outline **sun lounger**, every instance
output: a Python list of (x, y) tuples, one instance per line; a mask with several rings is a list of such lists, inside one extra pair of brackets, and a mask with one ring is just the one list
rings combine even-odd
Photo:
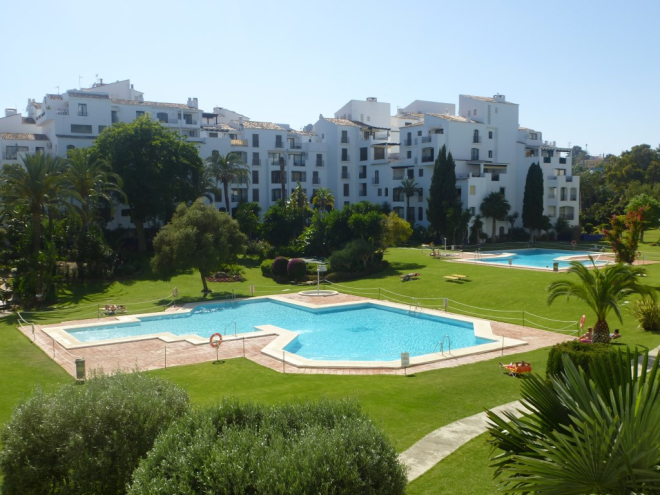
[(467, 280), (468, 278), (468, 276), (467, 275), (455, 274), (451, 274), (451, 276), (455, 277), (462, 280)]
[(463, 282), (463, 278), (452, 275), (448, 275), (443, 277), (448, 281), (456, 282), (461, 283)]

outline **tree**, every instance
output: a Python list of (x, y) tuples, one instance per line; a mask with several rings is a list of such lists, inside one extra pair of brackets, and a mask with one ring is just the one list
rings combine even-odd
[(443, 145), (435, 162), (433, 174), (427, 200), (427, 217), (432, 227), (437, 234), (447, 237), (451, 236), (452, 243), (454, 243), (455, 228), (463, 211), (462, 204), (456, 193), (456, 184), (455, 163), (451, 153), (447, 153), (446, 145)]
[(631, 199), (631, 200), (626, 207), (626, 213), (633, 211), (641, 211), (642, 215), (642, 227), (640, 235), (640, 242), (643, 242), (644, 235), (644, 231), (650, 229), (660, 227), (660, 201), (645, 194), (640, 194)]
[(246, 238), (240, 231), (238, 224), (226, 213), (218, 212), (213, 205), (205, 205), (198, 201), (189, 207), (182, 203), (177, 208), (170, 223), (164, 226), (154, 239), (155, 254), (151, 261), (154, 272), (165, 278), (169, 278), (175, 273), (191, 269), (199, 270), (203, 285), (203, 293), (209, 292), (206, 279), (212, 272), (233, 261), (237, 255), (243, 252)]
[(636, 353), (624, 352), (614, 353), (611, 359), (597, 362), (591, 381), (584, 371), (576, 367), (567, 354), (563, 355), (564, 372), (546, 379), (532, 374), (520, 384), (525, 410), (519, 419), (510, 412), (501, 417), (491, 411), (487, 412), (492, 447), (503, 451), (491, 458), (500, 482), (500, 493), (563, 494), (604, 494), (658, 493), (660, 489), (658, 470), (660, 463), (660, 429), (655, 426), (660, 422), (659, 360), (655, 360), (649, 371), (648, 351), (641, 356)]
[(258, 233), (260, 226), (259, 219), (259, 215), (261, 211), (261, 207), (259, 203), (253, 202), (251, 203), (243, 202), (238, 205), (236, 215), (236, 219), (242, 232), (250, 239), (251, 239), (253, 235)]
[(534, 231), (542, 229), (544, 223), (543, 216), (543, 203), (544, 199), (543, 180), (543, 173), (539, 163), (533, 163), (528, 169), (523, 199), (523, 207), (522, 216), (523, 226), (531, 231), (532, 235), (532, 240)]
[(317, 208), (322, 214), (330, 210), (334, 209), (335, 203), (335, 199), (333, 195), (331, 190), (326, 188), (321, 187), (316, 190), (316, 193), (312, 200), (313, 206)]
[(96, 140), (92, 152), (100, 159), (106, 160), (124, 181), (123, 189), (127, 197), (131, 220), (136, 228), (138, 240), (138, 249), (143, 252), (147, 250), (144, 222), (150, 219), (160, 219), (167, 222), (178, 202), (192, 202), (197, 198), (200, 188), (199, 184), (203, 177), (203, 164), (195, 144), (186, 141), (184, 137), (163, 127), (159, 122), (155, 122), (146, 114), (131, 123), (117, 123), (105, 129)]
[(298, 182), (291, 195), (287, 204), (288, 208), (301, 220), (301, 228), (300, 233), (304, 230), (306, 221), (310, 210), (308, 198), (300, 182)]
[(491, 237), (494, 241), (496, 233), (496, 221), (500, 220), (501, 221), (505, 219), (507, 214), (510, 209), (510, 205), (503, 194), (499, 192), (492, 192), (484, 199), (480, 207), (481, 211), (485, 217), (489, 217), (493, 219), (492, 228), (492, 233)]
[(413, 233), (413, 229), (409, 222), (402, 219), (394, 212), (390, 212), (390, 214), (386, 216), (384, 214), (382, 220), (383, 226), (382, 245), (383, 249), (389, 246), (396, 246), (399, 244), (407, 242)]
[(568, 272), (578, 276), (578, 282), (566, 279), (553, 282), (548, 288), (547, 305), (552, 304), (557, 298), (565, 296), (567, 300), (573, 298), (585, 302), (596, 315), (596, 322), (593, 328), (593, 342), (609, 343), (610, 337), (609, 327), (606, 320), (609, 311), (613, 311), (622, 322), (619, 303), (628, 297), (635, 294), (645, 295), (654, 291), (651, 287), (639, 284), (639, 276), (645, 273), (643, 269), (619, 263), (598, 268), (592, 257), (589, 257), (594, 268), (590, 269), (578, 261), (571, 261)]
[(106, 161), (96, 158), (89, 148), (78, 148), (69, 151), (66, 170), (65, 179), (68, 183), (72, 196), (80, 203), (81, 219), (83, 227), (83, 231), (87, 231), (90, 222), (93, 216), (93, 211), (98, 205), (100, 201), (105, 201), (109, 206), (113, 204), (112, 192), (122, 200), (126, 199), (122, 189), (123, 182), (120, 176), (113, 172), (111, 167)]
[(643, 208), (640, 207), (637, 211), (631, 210), (624, 216), (613, 215), (611, 219), (611, 229), (604, 229), (603, 232), (606, 238), (610, 243), (616, 257), (616, 262), (633, 264), (636, 258), (638, 246), (643, 226)]
[(3, 493), (29, 494), (124, 494), (126, 486), (139, 462), (152, 447), (157, 436), (188, 410), (188, 395), (182, 388), (162, 379), (142, 373), (117, 373), (112, 376), (96, 374), (82, 386), (72, 382), (51, 393), (38, 390), (14, 410), (12, 417), (2, 430), (1, 438), (0, 467), (4, 476), (2, 484)]
[(483, 226), (483, 222), (481, 219), (481, 215), (475, 215), (474, 220), (470, 228), (470, 235), (469, 242), (472, 244), (479, 244), (482, 230)]
[(206, 158), (205, 162), (215, 179), (223, 185), (225, 203), (227, 213), (231, 215), (229, 191), (229, 184), (232, 182), (244, 183), (249, 184), (250, 178), (250, 172), (249, 168), (243, 161), (239, 152), (232, 152), (228, 153), (224, 156), (214, 151), (211, 156)]
[[(401, 182), (401, 189), (403, 193), (406, 197), (406, 220), (410, 222), (411, 221), (410, 202), (410, 197), (414, 196), (418, 191), (418, 185), (413, 178), (409, 177), (405, 177)], [(412, 219), (414, 223), (414, 215), (412, 215)]]
[(515, 227), (515, 223), (516, 221), (519, 217), (519, 213), (516, 211), (511, 214), (507, 215), (507, 220), (510, 224), (510, 228), (512, 231)]
[(291, 210), (283, 206), (282, 202), (279, 201), (268, 209), (264, 215), (263, 223), (261, 227), (261, 232), (264, 238), (271, 244), (276, 247), (288, 245), (297, 235), (299, 223), (299, 219), (295, 216)]

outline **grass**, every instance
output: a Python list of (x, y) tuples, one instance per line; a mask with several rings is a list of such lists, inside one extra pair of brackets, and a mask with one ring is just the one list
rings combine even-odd
[[(263, 368), (245, 359), (234, 359), (218, 367), (206, 363), (151, 372), (185, 386), (194, 404), (200, 405), (214, 402), (227, 395), (257, 402), (273, 403), (295, 400), (348, 397), (357, 398), (365, 409), (387, 432), (398, 451), (404, 450), (431, 431), (459, 419), (519, 398), (519, 381), (499, 372), (496, 359), (455, 368), (420, 373), (411, 377), (387, 376), (287, 375)], [(546, 304), (546, 288), (552, 281), (568, 275), (446, 262), (430, 258), (426, 252), (413, 249), (390, 249), (386, 257), (391, 263), (387, 269), (366, 279), (343, 283), (352, 292), (378, 298), (378, 287), (392, 292), (391, 297), (406, 303), (418, 297), (421, 305), (441, 305), (442, 298), (492, 310), (516, 310), (512, 313), (478, 310), (450, 303), (450, 307), (477, 312), (491, 318), (518, 323), (523, 311), (548, 318), (575, 321), (583, 314), (587, 314), (587, 325), (593, 323), (593, 316), (583, 304), (558, 300), (550, 308)], [(172, 288), (178, 286), (181, 302), (202, 300), (200, 279), (197, 273), (182, 274), (169, 281), (158, 281), (146, 268), (137, 278), (107, 284), (75, 284), (66, 288), (56, 306), (38, 314), (25, 314), (29, 320), (42, 323), (87, 318), (97, 314), (97, 307), (109, 303), (126, 305), (130, 313), (156, 311), (169, 302)], [(0, 319), (0, 374), (3, 378), (3, 393), (0, 399), (0, 424), (8, 419), (14, 406), (38, 385), (47, 389), (72, 379), (60, 367), (16, 330), (16, 318)], [(410, 493), (493, 493), (492, 472), (487, 466), (487, 447), (478, 439), (463, 447), (410, 485)], [(281, 293), (293, 288), (262, 277), (256, 260), (244, 261), (246, 281), (228, 284), (211, 284), (214, 299), (223, 299), (234, 291), (237, 296), (249, 296), (250, 285), (256, 285), (257, 295)], [(641, 331), (624, 308), (622, 325), (612, 313), (609, 320), (611, 328), (621, 328), (623, 344), (653, 348), (660, 344), (660, 335)], [(548, 350), (525, 352), (519, 355), (534, 363), (535, 371), (543, 373)], [(640, 250), (649, 258), (660, 259), (660, 248), (649, 245), (660, 236), (659, 230), (646, 233), (647, 241)], [(660, 264), (647, 266), (648, 275), (643, 282), (656, 287), (660, 286)], [(460, 284), (446, 282), (443, 276), (452, 273), (467, 274), (472, 281)], [(420, 279), (402, 283), (398, 275), (419, 271)], [(533, 323), (547, 324), (537, 317)]]

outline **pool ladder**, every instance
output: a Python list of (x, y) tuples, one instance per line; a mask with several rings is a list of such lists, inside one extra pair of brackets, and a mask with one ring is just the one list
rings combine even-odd
[[(440, 349), (440, 353), (444, 356), (445, 354), (445, 350), (447, 350), (447, 354), (451, 355), (451, 341), (449, 335), (445, 335), (441, 341), (437, 343), (434, 349), (433, 353), (436, 353), (437, 350)], [(446, 346), (445, 348), (445, 344), (446, 342)]]
[(226, 335), (226, 332), (225, 332), (228, 327), (233, 324), (234, 326), (234, 336), (238, 335), (237, 334), (237, 325), (236, 321), (235, 321), (228, 323), (223, 329), (221, 333), (222, 335)]
[(410, 304), (408, 312), (408, 314), (414, 314), (420, 312), (422, 312), (422, 307), (420, 306), (418, 301), (414, 301), (416, 302)]

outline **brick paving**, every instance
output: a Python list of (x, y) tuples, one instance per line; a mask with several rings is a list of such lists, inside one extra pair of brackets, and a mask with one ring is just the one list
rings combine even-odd
[[(22, 332), (71, 375), (75, 377), (75, 358), (85, 357), (87, 371), (101, 369), (105, 371), (126, 370), (147, 370), (207, 362), (216, 360), (216, 350), (207, 344), (193, 344), (187, 341), (167, 342), (157, 338), (121, 343), (94, 345), (69, 351), (46, 334), (41, 326), (35, 325), (34, 337), (31, 327), (18, 327)], [(459, 366), (550, 346), (573, 338), (561, 334), (505, 323), (490, 321), (491, 327), (495, 335), (529, 342), (524, 346), (464, 356), (432, 363), (410, 366), (408, 370), (384, 368), (359, 369), (353, 368), (310, 368), (298, 367), (266, 355), (260, 351), (277, 337), (273, 335), (235, 339), (226, 338), (218, 350), (220, 360), (244, 357), (258, 364), (279, 372), (309, 374), (360, 375), (399, 375)], [(369, 301), (370, 299), (347, 294), (322, 297), (310, 297), (297, 294), (288, 294), (280, 297), (317, 306), (349, 302)], [(96, 319), (75, 321), (76, 324), (95, 323)]]

